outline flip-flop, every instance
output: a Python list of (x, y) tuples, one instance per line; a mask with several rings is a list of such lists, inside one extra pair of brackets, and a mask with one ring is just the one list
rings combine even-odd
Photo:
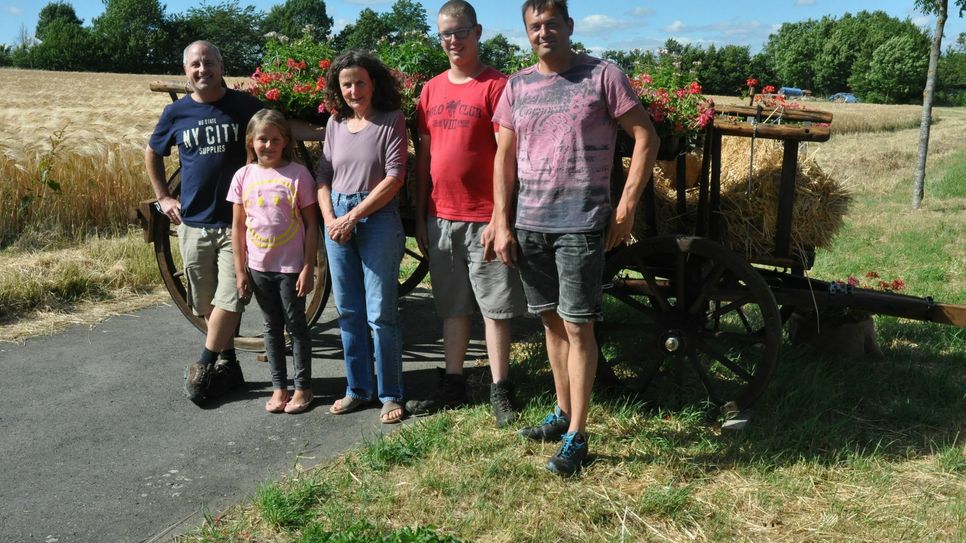
[(283, 412), (290, 414), (295, 414), (303, 412), (310, 406), (314, 399), (314, 396), (310, 394), (306, 400), (302, 402), (295, 402), (290, 400), (286, 405)]
[[(392, 401), (388, 401), (382, 405), (380, 413), (380, 419), (383, 424), (393, 424), (401, 422), (405, 415), (404, 407), (398, 403)], [(399, 415), (392, 417), (387, 417), (391, 412), (398, 411)]]
[(369, 404), (369, 401), (356, 398), (350, 396), (346, 396), (341, 399), (336, 401), (329, 409), (329, 413), (338, 415), (345, 414), (355, 411)]

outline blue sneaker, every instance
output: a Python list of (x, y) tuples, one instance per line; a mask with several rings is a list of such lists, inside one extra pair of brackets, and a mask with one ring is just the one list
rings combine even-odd
[(588, 444), (585, 437), (581, 434), (577, 432), (570, 432), (563, 435), (561, 447), (555, 455), (550, 458), (546, 466), (547, 470), (553, 473), (564, 476), (571, 476), (577, 474), (581, 469), (582, 465), (588, 454)]
[(520, 436), (537, 441), (543, 441), (547, 442), (560, 440), (562, 436), (566, 433), (570, 422), (559, 406), (556, 406), (553, 412), (547, 415), (539, 425), (523, 428), (517, 432)]

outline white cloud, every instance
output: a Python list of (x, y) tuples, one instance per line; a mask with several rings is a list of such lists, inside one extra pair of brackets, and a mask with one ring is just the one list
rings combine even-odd
[(23, 11), (20, 7), (12, 5), (5, 5), (0, 8), (0, 12), (13, 16), (19, 16), (23, 15)]
[(342, 31), (345, 27), (349, 25), (352, 21), (348, 19), (336, 17), (333, 24), (332, 31), (333, 35), (337, 34)]
[(795, 6), (808, 6), (815, 5), (816, 1), (817, 0), (795, 0)]
[(655, 13), (651, 8), (643, 7), (637, 7), (627, 11), (626, 14), (637, 17), (647, 17), (651, 16)]
[(679, 20), (675, 20), (670, 24), (663, 28), (664, 31), (670, 33), (679, 33), (685, 31), (686, 26), (683, 22)]
[(575, 23), (575, 33), (586, 35), (602, 34), (631, 26), (631, 21), (622, 20), (618, 20), (606, 15), (595, 14), (584, 17)]
[(921, 28), (932, 28), (934, 25), (934, 20), (932, 16), (923, 15), (911, 18), (912, 23)]

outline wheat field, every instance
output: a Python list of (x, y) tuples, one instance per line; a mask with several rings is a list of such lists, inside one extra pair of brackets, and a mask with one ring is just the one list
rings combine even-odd
[[(0, 73), (0, 90), (6, 98), (0, 114), (0, 246), (23, 237), (44, 239), (46, 231), (58, 231), (75, 240), (92, 233), (115, 233), (124, 229), (131, 209), (141, 199), (153, 197), (143, 164), (144, 148), (161, 111), (170, 100), (169, 94), (149, 91), (149, 83), (158, 79), (178, 81), (184, 77), (172, 76), (58, 72), (4, 69)], [(46, 170), (46, 179), (59, 185), (59, 191), (44, 183), (42, 176)]]

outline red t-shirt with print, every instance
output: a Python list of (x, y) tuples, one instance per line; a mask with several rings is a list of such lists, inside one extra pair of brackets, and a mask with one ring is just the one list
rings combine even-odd
[(430, 171), (432, 187), (427, 210), (431, 216), (457, 221), (489, 222), (493, 206), (493, 168), (496, 146), (495, 132), (499, 129), (491, 120), (508, 78), (492, 67), (488, 67), (474, 79), (462, 84), (454, 84), (448, 80), (448, 71), (435, 77), (424, 85), (417, 108), (420, 133), (430, 135)]

